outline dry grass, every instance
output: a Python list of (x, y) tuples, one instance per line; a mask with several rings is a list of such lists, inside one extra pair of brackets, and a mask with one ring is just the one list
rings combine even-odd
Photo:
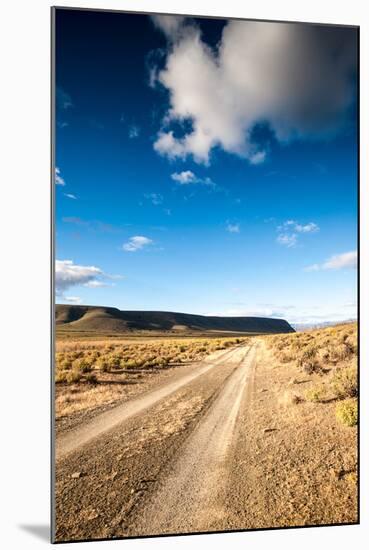
[(344, 400), (337, 405), (336, 416), (345, 426), (353, 426), (357, 424), (358, 369), (357, 351), (358, 347), (357, 338), (357, 323), (350, 323), (327, 328), (292, 334), (267, 337), (269, 347), (280, 364), (295, 364), (297, 373), (303, 374), (306, 378), (305, 382), (310, 382), (309, 386), (303, 393), (300, 398), (312, 403), (321, 404)]
[(135, 392), (138, 383), (143, 384), (150, 374), (168, 368), (201, 360), (213, 352), (226, 349), (244, 342), (248, 338), (198, 338), (170, 339), (165, 338), (132, 340), (131, 339), (97, 339), (93, 340), (77, 339), (57, 342), (55, 365), (56, 399), (56, 418), (66, 417), (82, 411), (87, 411), (103, 405), (110, 405)]

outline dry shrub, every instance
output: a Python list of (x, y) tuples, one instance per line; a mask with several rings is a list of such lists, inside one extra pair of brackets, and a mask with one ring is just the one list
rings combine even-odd
[(358, 406), (357, 399), (348, 399), (337, 404), (336, 409), (336, 419), (346, 426), (351, 427), (357, 425), (358, 421)]
[(87, 373), (85, 377), (85, 381), (90, 384), (96, 384), (98, 382), (96, 374), (92, 373)]
[(208, 339), (202, 338), (170, 339), (157, 339), (153, 341), (141, 341), (129, 342), (118, 340), (111, 342), (106, 340), (57, 342), (58, 351), (56, 355), (56, 382), (61, 383), (74, 383), (80, 380), (93, 382), (94, 376), (86, 377), (95, 369), (100, 373), (108, 372), (113, 373), (122, 368), (127, 369), (164, 368), (172, 365), (189, 361), (200, 360), (207, 355), (217, 350), (223, 350), (235, 345), (246, 342), (249, 338), (215, 338)]
[(77, 370), (81, 372), (82, 373), (86, 373), (91, 372), (92, 368), (91, 362), (87, 359), (82, 357), (83, 358), (76, 359), (73, 363), (73, 370)]
[(308, 389), (305, 393), (305, 399), (308, 401), (317, 403), (322, 401), (323, 398), (324, 400), (325, 394), (325, 388), (322, 386), (318, 386)]
[(357, 397), (358, 391), (358, 385), (357, 366), (349, 366), (347, 367), (342, 367), (337, 370), (333, 376), (332, 385), (335, 394), (339, 399), (343, 399), (351, 397)]

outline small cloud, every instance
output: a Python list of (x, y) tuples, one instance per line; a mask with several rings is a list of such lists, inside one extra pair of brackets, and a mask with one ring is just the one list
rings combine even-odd
[(74, 287), (80, 287), (95, 288), (112, 285), (105, 282), (105, 280), (122, 278), (118, 275), (110, 275), (106, 273), (101, 269), (95, 266), (88, 266), (75, 264), (72, 260), (55, 260), (55, 294), (61, 299), (74, 303), (81, 303), (81, 298), (74, 296), (65, 296), (65, 292)]
[(72, 107), (73, 107), (73, 103), (69, 94), (64, 91), (61, 87), (57, 86), (56, 89), (56, 102), (58, 107), (62, 109), (66, 110)]
[(60, 122), (58, 120), (57, 125), (60, 128), (64, 128), (69, 126), (69, 123), (64, 121)]
[(151, 239), (144, 236), (133, 236), (127, 241), (129, 242), (124, 243), (122, 247), (124, 251), (134, 252), (143, 248), (149, 245), (154, 243)]
[(171, 178), (178, 183), (182, 185), (184, 185), (192, 183), (196, 183), (197, 179), (195, 175), (192, 171), (188, 170), (187, 171), (183, 171), (179, 173), (174, 172), (176, 173), (171, 174)]
[(56, 294), (63, 297), (65, 291), (74, 286), (85, 286), (95, 281), (99, 281), (105, 278), (106, 274), (99, 268), (95, 266), (87, 266), (74, 264), (73, 260), (55, 260), (55, 286)]
[(77, 200), (77, 197), (75, 195), (68, 193), (64, 193), (64, 197), (65, 196), (68, 198), (75, 200)]
[(88, 288), (98, 288), (110, 286), (112, 286), (103, 281), (97, 280), (92, 280), (82, 285)]
[(61, 175), (60, 169), (57, 166), (55, 169), (55, 184), (65, 186), (65, 181)]
[(130, 139), (133, 139), (138, 138), (140, 134), (140, 129), (138, 126), (134, 125), (133, 125), (129, 128), (128, 135)]
[(63, 222), (83, 226), (88, 226), (89, 224), (90, 223), (84, 220), (79, 217), (73, 216), (69, 216), (71, 217), (63, 217), (62, 220)]
[(201, 178), (196, 176), (191, 170), (183, 171), (178, 173), (176, 172), (170, 175), (173, 180), (181, 185), (195, 184), (197, 183), (214, 186), (214, 182), (209, 177)]
[[(284, 245), (288, 247), (295, 247), (297, 243), (300, 234), (310, 234), (318, 232), (320, 229), (318, 225), (314, 222), (310, 222), (306, 224), (302, 224), (292, 219), (287, 220), (277, 227), (277, 232), (280, 233), (276, 239), (279, 244)], [(272, 220), (274, 218), (270, 218), (266, 221)]]
[(82, 299), (80, 297), (74, 296), (68, 296), (63, 299), (69, 303), (76, 305), (80, 305), (82, 303)]
[(280, 225), (277, 228), (278, 231), (282, 231), (291, 230), (301, 233), (314, 233), (319, 231), (320, 230), (319, 226), (315, 223), (314, 222), (310, 222), (304, 225), (296, 221), (291, 219), (284, 222)]
[(320, 268), (319, 264), (313, 264), (309, 266), (308, 265), (305, 269), (304, 267), (304, 271), (309, 272), (318, 271)]
[(250, 164), (255, 165), (261, 164), (265, 161), (266, 157), (266, 152), (264, 151), (259, 151), (250, 156), (249, 160)]
[(314, 233), (319, 231), (320, 230), (319, 226), (315, 223), (313, 222), (311, 222), (305, 225), (297, 224), (296, 223), (294, 227), (297, 232), (304, 233)]
[(278, 243), (285, 246), (289, 248), (294, 247), (296, 246), (297, 242), (297, 235), (294, 233), (289, 234), (287, 233), (281, 233), (276, 239)]
[(332, 270), (341, 269), (357, 269), (357, 250), (348, 252), (332, 256), (323, 264), (322, 268), (327, 270), (328, 269), (334, 269)]
[(153, 205), (157, 206), (162, 204), (163, 202), (163, 197), (161, 194), (155, 193), (146, 193), (148, 194), (144, 194), (145, 199), (149, 200)]
[(164, 211), (164, 213), (169, 216), (171, 216), (172, 212), (171, 209), (166, 208), (162, 210)]
[(228, 223), (226, 227), (226, 231), (230, 232), (231, 233), (239, 233), (240, 231), (240, 224), (234, 224)]
[(314, 264), (310, 266), (307, 266), (304, 270), (308, 272), (314, 271), (327, 270), (355, 269), (357, 268), (357, 251), (350, 251), (345, 253), (334, 255), (327, 259), (324, 263), (320, 264)]

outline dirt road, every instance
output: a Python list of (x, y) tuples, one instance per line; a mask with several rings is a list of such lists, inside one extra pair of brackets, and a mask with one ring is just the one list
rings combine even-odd
[(355, 430), (337, 425), (334, 415), (334, 403), (318, 404), (288, 399), (311, 382), (292, 365), (278, 364), (262, 338), (254, 338), (251, 343), (208, 357), (206, 361), (177, 369), (154, 389), (90, 420), (84, 425), (57, 438), (58, 457), (56, 467), (55, 502), (56, 522), (55, 541), (63, 541), (193, 532), (236, 530), (286, 526), (355, 523), (357, 519), (356, 487), (354, 480), (356, 459)]
[(92, 439), (109, 430), (115, 426), (148, 409), (161, 400), (167, 397), (182, 387), (186, 385), (216, 366), (222, 365), (226, 362), (233, 363), (239, 355), (239, 348), (226, 351), (219, 354), (215, 353), (212, 357), (207, 358), (200, 364), (190, 371), (179, 372), (175, 379), (164, 384), (158, 388), (112, 409), (101, 414), (80, 426), (61, 435), (57, 438), (55, 451), (56, 459), (59, 459), (68, 453), (82, 446)]
[(232, 467), (228, 459), (228, 450), (237, 432), (237, 419), (240, 406), (247, 397), (247, 388), (251, 383), (257, 345), (237, 346), (198, 365), (190, 372), (179, 373), (176, 379), (153, 391), (103, 414), (83, 426), (63, 435), (57, 440), (56, 497), (56, 540), (142, 535), (223, 529), (227, 526), (227, 512), (223, 504), (224, 482), (231, 473)]
[(141, 535), (153, 534), (219, 530), (227, 529), (227, 509), (224, 505), (224, 483), (232, 473), (232, 466), (228, 459), (228, 450), (235, 436), (236, 424), (241, 402), (245, 394), (246, 386), (252, 376), (255, 357), (255, 347), (252, 347), (236, 369), (230, 376), (202, 420), (196, 427), (184, 445), (178, 458), (171, 468), (169, 475), (165, 477), (150, 502), (146, 505), (137, 522), (129, 527), (129, 532)]

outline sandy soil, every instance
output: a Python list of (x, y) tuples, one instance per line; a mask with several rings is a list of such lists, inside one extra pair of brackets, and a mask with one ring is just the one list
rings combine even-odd
[(291, 397), (313, 382), (307, 376), (296, 377), (296, 370), (291, 366), (280, 366), (265, 347), (263, 338), (255, 338), (254, 344), (232, 349), (189, 370), (184, 367), (159, 387), (110, 411), (114, 415), (92, 418), (93, 436), (82, 439), (86, 425), (76, 429), (81, 439), (72, 435), (73, 444), (58, 456), (56, 472), (56, 541), (96, 538), (135, 536), (163, 533), (177, 533), (337, 523), (353, 523), (357, 521), (356, 468), (356, 429), (341, 426), (336, 423), (331, 403), (294, 403)]

